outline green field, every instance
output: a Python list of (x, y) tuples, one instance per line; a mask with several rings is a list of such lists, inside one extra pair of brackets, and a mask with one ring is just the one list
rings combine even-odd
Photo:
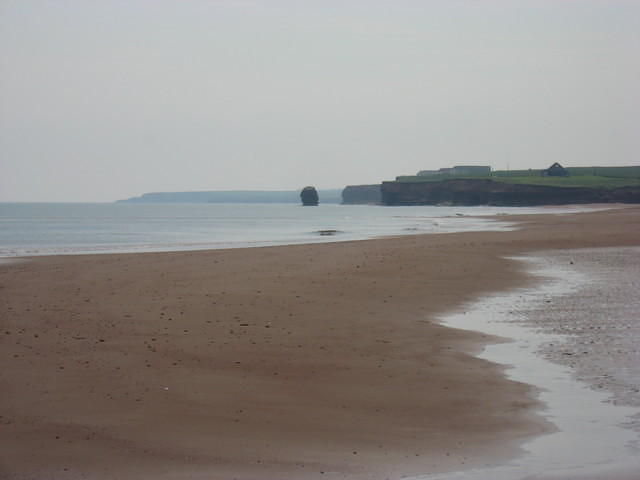
[(568, 177), (551, 177), (541, 176), (541, 170), (527, 170), (495, 171), (488, 175), (444, 175), (422, 176), (398, 176), (395, 180), (402, 183), (431, 182), (453, 179), (489, 179), (500, 182), (516, 184), (542, 185), (549, 186), (602, 188), (611, 189), (627, 186), (640, 186), (640, 165), (630, 167), (570, 167), (566, 169), (571, 173)]

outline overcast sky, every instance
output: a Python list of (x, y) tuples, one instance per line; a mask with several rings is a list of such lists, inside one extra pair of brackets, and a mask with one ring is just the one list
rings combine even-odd
[(0, 0), (0, 201), (110, 201), (152, 191), (255, 189), (296, 189), (309, 184), (321, 188), (341, 188), (348, 184), (375, 183), (420, 170), (463, 164), (487, 164), (496, 169), (543, 168), (557, 160), (566, 166), (640, 165), (640, 1), (636, 0), (260, 0), (122, 0)]

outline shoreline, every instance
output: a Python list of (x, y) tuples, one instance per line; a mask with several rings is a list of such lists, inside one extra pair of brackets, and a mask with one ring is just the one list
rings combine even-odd
[[(583, 480), (601, 478), (612, 480), (633, 480), (640, 469), (637, 446), (640, 430), (635, 422), (640, 414), (640, 396), (637, 392), (640, 370), (635, 360), (634, 347), (640, 339), (640, 323), (635, 320), (633, 299), (622, 311), (609, 301), (611, 297), (628, 298), (636, 293), (629, 279), (638, 273), (639, 248), (622, 247), (585, 250), (567, 250), (532, 253), (512, 258), (527, 265), (535, 281), (533, 285), (509, 292), (496, 293), (443, 317), (443, 323), (449, 327), (482, 332), (510, 339), (505, 343), (490, 344), (480, 353), (481, 358), (506, 366), (508, 378), (534, 386), (545, 408), (537, 413), (552, 422), (558, 429), (523, 443), (524, 454), (505, 464), (427, 477), (436, 480), (525, 480), (530, 478)], [(608, 295), (605, 308), (613, 311), (603, 323), (602, 309), (583, 301), (585, 295), (591, 297), (595, 285), (601, 296)], [(616, 347), (615, 363), (601, 361), (609, 350), (602, 342)], [(625, 330), (623, 350), (611, 339), (618, 335), (621, 327)], [(634, 265), (631, 270), (618, 269), (622, 256)], [(604, 263), (609, 268), (594, 272), (594, 263), (601, 270)]]
[[(624, 205), (605, 204), (525, 207), (374, 207), (378, 214), (371, 216), (370, 206), (348, 205), (328, 206), (329, 210), (342, 211), (343, 215), (324, 218), (320, 213), (326, 209), (312, 210), (310, 215), (298, 216), (293, 223), (299, 226), (292, 230), (279, 211), (274, 218), (256, 228), (263, 233), (254, 237), (250, 230), (242, 231), (240, 237), (212, 228), (204, 211), (196, 209), (197, 222), (183, 216), (194, 213), (183, 204), (173, 204), (179, 209), (163, 221), (163, 211), (155, 212), (161, 222), (154, 228), (161, 228), (153, 233), (146, 231), (145, 241), (118, 243), (119, 239), (107, 233), (112, 229), (125, 231), (140, 229), (138, 224), (131, 225), (128, 217), (119, 218), (120, 225), (111, 225), (104, 231), (98, 222), (88, 221), (76, 211), (59, 212), (50, 219), (51, 211), (38, 212), (37, 220), (47, 219), (56, 222), (64, 218), (63, 229), (70, 232), (68, 237), (55, 237), (53, 243), (41, 244), (43, 238), (47, 238), (47, 230), (40, 230), (37, 223), (29, 224), (26, 231), (20, 221), (30, 220), (29, 215), (22, 217), (16, 212), (9, 218), (18, 222), (9, 224), (5, 232), (17, 229), (21, 234), (20, 244), (11, 236), (0, 235), (0, 258), (17, 258), (59, 255), (79, 255), (193, 251), (238, 248), (253, 248), (367, 240), (426, 233), (430, 234), (472, 231), (498, 231), (511, 229), (510, 216), (549, 213), (561, 214), (608, 209), (624, 208)], [(185, 220), (190, 227), (177, 236), (171, 229), (176, 217)], [(214, 218), (224, 226), (228, 219), (225, 215)], [(199, 228), (195, 237), (188, 233), (196, 224)], [(92, 212), (101, 219), (105, 216), (105, 211)], [(247, 211), (236, 212), (241, 220)], [(256, 208), (265, 208), (264, 204), (255, 204)], [(364, 207), (365, 215), (360, 214), (360, 207)], [(0, 218), (0, 227), (6, 217)], [(254, 221), (251, 215), (246, 221)], [(202, 207), (208, 204), (194, 204)], [(292, 207), (285, 204), (279, 207)], [(91, 212), (82, 212), (88, 216)], [(89, 232), (94, 227), (97, 231)]]
[[(580, 278), (571, 292), (544, 301), (556, 314), (550, 317), (545, 315), (546, 309), (540, 307), (527, 310), (525, 324), (535, 326), (546, 334), (558, 337), (561, 341), (552, 341), (541, 346), (540, 351), (547, 360), (569, 368), (579, 381), (589, 385), (594, 390), (610, 392), (609, 403), (640, 408), (640, 381), (636, 357), (639, 352), (637, 347), (640, 330), (637, 314), (640, 310), (640, 299), (636, 297), (640, 270), (640, 247), (582, 249), (548, 252), (547, 266), (534, 265), (536, 276), (541, 268), (545, 270), (564, 270), (566, 274)], [(636, 421), (628, 426), (640, 432), (640, 409)], [(593, 298), (599, 299), (596, 303), (588, 301)]]
[[(1, 307), (7, 314), (2, 349), (3, 372), (0, 385), (9, 394), (1, 401), (4, 425), (0, 438), (11, 446), (0, 458), (0, 472), (8, 478), (46, 474), (61, 478), (126, 476), (130, 478), (266, 478), (389, 478), (452, 470), (510, 458), (519, 452), (515, 444), (550, 428), (530, 414), (539, 404), (529, 387), (503, 378), (502, 369), (470, 355), (492, 339), (439, 326), (435, 317), (481, 296), (526, 285), (531, 281), (521, 267), (501, 257), (545, 249), (638, 245), (638, 206), (622, 209), (565, 215), (509, 216), (521, 226), (516, 231), (418, 235), (353, 242), (191, 252), (35, 257), (27, 263), (0, 266)], [(103, 465), (105, 451), (112, 460)]]

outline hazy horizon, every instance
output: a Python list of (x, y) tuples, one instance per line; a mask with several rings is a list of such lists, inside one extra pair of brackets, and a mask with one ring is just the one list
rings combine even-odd
[(0, 10), (0, 201), (114, 201), (148, 192), (224, 190), (296, 190), (311, 184), (322, 190), (374, 183), (423, 170), (463, 164), (489, 165), (496, 169), (545, 168), (557, 161), (566, 166), (640, 165), (640, 90), (640, 2), (632, 0), (419, 0), (326, 2), (231, 0), (177, 2), (165, 0), (91, 2), (76, 0), (4, 0)]

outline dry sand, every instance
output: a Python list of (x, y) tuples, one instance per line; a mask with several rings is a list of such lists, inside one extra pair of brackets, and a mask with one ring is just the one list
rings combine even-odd
[(110, 479), (193, 478), (219, 479), (394, 478), (501, 461), (518, 453), (518, 442), (552, 428), (533, 414), (537, 404), (531, 387), (506, 380), (498, 367), (471, 356), (489, 337), (446, 328), (434, 322), (435, 317), (485, 293), (525, 285), (528, 279), (521, 264), (502, 257), (531, 251), (640, 245), (640, 207), (580, 214), (509, 217), (520, 222), (520, 230), (414, 236), (358, 242), (197, 252), (39, 257), (20, 264), (0, 264), (1, 359), (0, 390), (0, 478)]

